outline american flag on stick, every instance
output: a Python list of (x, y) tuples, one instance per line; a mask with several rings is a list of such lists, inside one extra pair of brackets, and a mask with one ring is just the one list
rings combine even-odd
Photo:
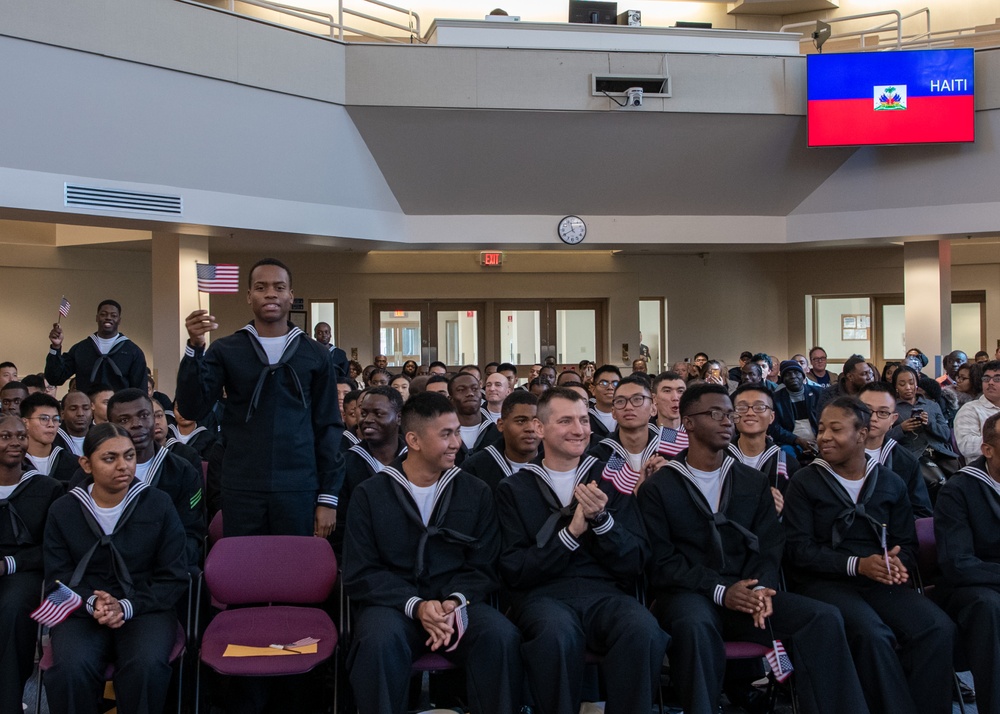
[(794, 670), (791, 661), (780, 640), (776, 639), (773, 642), (773, 649), (767, 652), (766, 659), (777, 681), (784, 682), (791, 674)]
[(41, 624), (51, 628), (63, 621), (82, 604), (82, 597), (59, 581), (56, 581), (37, 609), (31, 613), (30, 617)]
[(457, 648), (458, 644), (468, 627), (468, 619), (467, 604), (463, 604), (456, 608), (452, 611), (454, 631), (451, 645), (444, 651), (449, 652), (453, 651)]
[(617, 491), (627, 495), (632, 494), (640, 478), (640, 473), (632, 468), (627, 459), (626, 459), (616, 452), (609, 459), (602, 473), (602, 479), (611, 481)]
[(670, 459), (676, 456), (682, 451), (688, 448), (689, 440), (687, 433), (682, 429), (675, 429), (665, 426), (660, 428), (660, 439), (658, 449), (658, 453)]
[(58, 311), (60, 318), (68, 316), (70, 309), (71, 305), (69, 301), (63, 295), (59, 306)]
[(196, 263), (198, 291), (213, 294), (239, 293), (239, 266), (234, 264), (204, 264)]

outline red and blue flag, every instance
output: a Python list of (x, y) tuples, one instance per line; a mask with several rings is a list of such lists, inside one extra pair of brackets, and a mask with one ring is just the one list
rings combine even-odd
[(807, 60), (808, 84), (808, 146), (839, 146), (958, 142), (975, 141), (974, 49), (945, 49), (843, 54), (810, 55)]

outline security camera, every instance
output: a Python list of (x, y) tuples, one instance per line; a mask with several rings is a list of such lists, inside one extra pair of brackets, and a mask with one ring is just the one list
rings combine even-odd
[(642, 106), (643, 100), (643, 88), (639, 87), (631, 87), (626, 90), (626, 106), (637, 107)]

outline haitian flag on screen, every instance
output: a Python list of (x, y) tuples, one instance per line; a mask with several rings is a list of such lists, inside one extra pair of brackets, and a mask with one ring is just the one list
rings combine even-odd
[(807, 57), (808, 85), (808, 146), (839, 146), (955, 142), (972, 142), (975, 138), (974, 102), (974, 49), (962, 49), (898, 51), (871, 53), (812, 55)]

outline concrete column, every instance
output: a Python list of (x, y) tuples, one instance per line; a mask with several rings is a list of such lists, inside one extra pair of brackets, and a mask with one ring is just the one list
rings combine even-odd
[[(197, 290), (195, 262), (208, 263), (208, 237), (161, 233), (154, 233), (152, 239), (152, 319), (153, 349), (152, 362), (158, 390), (171, 396), (175, 393), (177, 369), (187, 339), (184, 318), (199, 307), (199, 294)], [(209, 294), (200, 295), (202, 309), (210, 309)]]
[(936, 377), (942, 373), (941, 358), (951, 351), (951, 258), (950, 243), (946, 240), (935, 241), (905, 242), (904, 250), (905, 341), (908, 349), (915, 347), (921, 349), (931, 360), (924, 372)]

